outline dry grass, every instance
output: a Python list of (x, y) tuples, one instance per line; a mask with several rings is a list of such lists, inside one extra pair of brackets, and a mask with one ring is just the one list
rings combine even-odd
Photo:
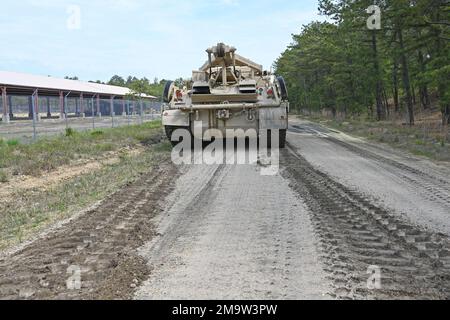
[[(70, 216), (74, 213), (92, 204), (137, 179), (143, 174), (149, 171), (160, 161), (170, 161), (170, 143), (159, 143), (162, 131), (160, 122), (152, 122), (137, 126), (125, 127), (80, 133), (72, 131), (68, 134), (43, 139), (28, 145), (5, 141), (0, 141), (0, 188), (16, 175), (26, 175), (39, 177), (45, 173), (66, 165), (73, 165), (81, 160), (90, 160), (103, 157), (112, 151), (117, 151), (117, 161), (110, 162), (106, 161), (97, 170), (93, 170), (85, 174), (75, 176), (47, 188), (15, 189), (8, 199), (2, 199), (2, 208), (0, 212), (0, 250), (25, 240), (45, 227)], [(140, 153), (132, 152), (137, 145), (145, 147)]]
[(155, 121), (136, 126), (124, 127), (84, 132), (76, 132), (70, 129), (64, 134), (54, 137), (43, 138), (32, 144), (21, 144), (16, 140), (12, 140), (6, 141), (0, 140), (0, 168), (6, 175), (8, 171), (12, 175), (21, 175), (38, 176), (45, 172), (48, 172), (60, 166), (69, 164), (74, 161), (95, 158), (107, 152), (114, 151), (139, 144), (145, 144), (151, 136), (161, 131), (161, 122)]
[(118, 163), (106, 165), (102, 169), (78, 176), (46, 190), (34, 189), (16, 192), (13, 196), (14, 201), (4, 204), (0, 216), (0, 250), (25, 241), (44, 228), (66, 218), (102, 199), (137, 179), (143, 174), (152, 170), (153, 166), (162, 161), (170, 161), (170, 144), (164, 143), (148, 148), (140, 155), (123, 155)]

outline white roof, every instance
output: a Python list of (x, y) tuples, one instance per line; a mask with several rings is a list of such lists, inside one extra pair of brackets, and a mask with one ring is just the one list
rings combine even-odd
[[(78, 92), (106, 95), (124, 96), (130, 94), (131, 90), (127, 88), (109, 85), (107, 85), (82, 81), (56, 78), (14, 72), (0, 71), (0, 85), (3, 86), (19, 87), (54, 90)], [(143, 97), (150, 98), (157, 98), (149, 95), (143, 95)]]

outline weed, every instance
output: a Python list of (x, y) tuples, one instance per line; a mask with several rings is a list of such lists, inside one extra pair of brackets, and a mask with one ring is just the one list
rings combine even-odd
[(20, 144), (18, 140), (14, 139), (9, 140), (7, 141), (7, 145), (11, 147), (18, 146)]
[(9, 181), (8, 176), (3, 170), (0, 170), (0, 183), (5, 183)]
[(76, 133), (76, 131), (74, 129), (70, 128), (66, 128), (65, 132), (65, 136), (68, 137), (73, 137)]
[(100, 130), (95, 130), (91, 132), (91, 135), (94, 137), (99, 137), (105, 134), (104, 133), (104, 132)]

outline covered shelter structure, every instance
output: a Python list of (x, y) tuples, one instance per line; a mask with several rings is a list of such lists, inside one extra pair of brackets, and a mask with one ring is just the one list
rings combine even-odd
[(58, 117), (62, 119), (67, 117), (108, 116), (142, 113), (144, 104), (156, 107), (156, 97), (142, 94), (137, 98), (129, 88), (75, 80), (63, 79), (12, 72), (0, 71), (1, 108), (2, 122), (7, 123), (13, 120), (51, 118)]

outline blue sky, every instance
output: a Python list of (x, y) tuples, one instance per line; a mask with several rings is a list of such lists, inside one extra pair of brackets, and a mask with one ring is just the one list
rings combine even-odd
[(320, 18), (317, 14), (317, 1), (313, 0), (209, 0), (77, 0), (2, 0), (2, 8), (0, 12), (0, 37), (2, 44), (0, 55), (0, 70), (22, 72), (60, 77), (67, 75), (79, 77), (83, 80), (107, 80), (114, 74), (125, 76), (132, 74), (141, 77), (171, 79), (190, 76), (191, 71), (201, 66), (206, 59), (205, 49), (220, 41), (237, 47), (238, 53), (264, 65), (267, 70), (291, 41), (291, 33), (298, 33), (303, 25)]

